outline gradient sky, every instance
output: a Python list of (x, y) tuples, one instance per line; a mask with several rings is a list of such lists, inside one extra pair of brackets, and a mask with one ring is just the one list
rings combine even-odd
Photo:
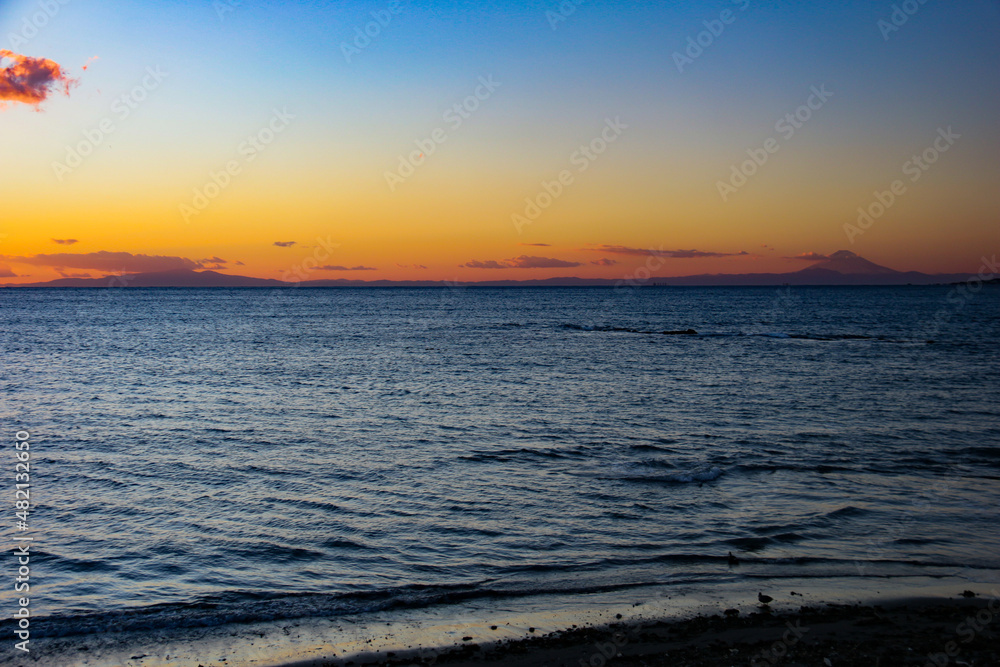
[[(893, 2), (616, 2), (584, 0), (564, 17), (556, 1), (240, 2), (52, 0), (32, 2), (0, 2), (0, 49), (54, 61), (80, 82), (65, 95), (55, 90), (39, 107), (12, 101), (0, 113), (3, 161), (0, 277), (12, 283), (176, 266), (212, 267), (232, 273), (279, 278), (316, 255), (327, 268), (308, 271), (308, 278), (479, 280), (560, 276), (623, 278), (649, 260), (636, 250), (685, 251), (663, 259), (656, 275), (790, 271), (809, 265), (795, 255), (848, 249), (891, 268), (931, 272), (973, 271), (1000, 249), (997, 217), (1000, 201), (1000, 1), (928, 1), (890, 34), (878, 22), (891, 20)], [(773, 136), (779, 149), (724, 201), (718, 184)], [(898, 178), (907, 188), (869, 228), (849, 239), (845, 228)], [(392, 189), (385, 176), (438, 129), (448, 138)], [(788, 138), (775, 125), (823, 86), (833, 94)], [(674, 58), (728, 9), (731, 22), (680, 72)], [(512, 220), (566, 169), (573, 179), (528, 225)], [(915, 181), (904, 163), (929, 148), (946, 128), (959, 135)], [(490, 78), (499, 83), (458, 126), (449, 111)], [(627, 126), (592, 160), (573, 153), (600, 136), (609, 118)], [(372, 11), (393, 17), (365, 47), (345, 56), (344, 49), (373, 19)], [(239, 171), (198, 211), (195, 197), (232, 161)], [(93, 151), (68, 171), (59, 167), (82, 142)], [(269, 127), (280, 129), (261, 150), (248, 149), (248, 137), (268, 138)], [(122, 95), (144, 97), (124, 118)], [(114, 131), (91, 143), (102, 123)], [(148, 71), (167, 73), (159, 82)]]

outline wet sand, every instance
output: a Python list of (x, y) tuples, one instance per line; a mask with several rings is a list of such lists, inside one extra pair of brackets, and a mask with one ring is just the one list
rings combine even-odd
[(603, 665), (692, 667), (730, 665), (823, 665), (835, 667), (888, 667), (896, 665), (962, 665), (973, 666), (1000, 665), (1000, 598), (975, 596), (951, 600), (933, 599), (899, 600), (876, 605), (837, 605), (803, 606), (796, 611), (776, 612), (762, 606), (748, 613), (702, 615), (686, 620), (613, 622), (602, 627), (572, 628), (535, 637), (484, 643), (469, 642), (446, 649), (363, 654), (336, 660), (316, 660), (296, 663), (296, 667), (445, 665), (456, 667), (479, 665), (522, 665), (526, 667)]

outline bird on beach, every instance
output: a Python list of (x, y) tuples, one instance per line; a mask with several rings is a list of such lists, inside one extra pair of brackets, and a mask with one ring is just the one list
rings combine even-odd
[(770, 596), (766, 595), (759, 591), (758, 595), (758, 599), (761, 604), (765, 606), (769, 605), (774, 599)]
[(731, 551), (728, 554), (728, 564), (731, 566), (739, 565), (739, 560), (733, 555)]

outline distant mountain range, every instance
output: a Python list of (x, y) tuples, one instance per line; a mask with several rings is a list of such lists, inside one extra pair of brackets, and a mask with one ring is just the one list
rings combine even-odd
[[(901, 272), (875, 264), (849, 251), (841, 250), (802, 270), (786, 273), (708, 274), (677, 277), (652, 277), (645, 281), (633, 281), (627, 284), (675, 286), (862, 285), (920, 285), (961, 282), (969, 279), (973, 274), (928, 274), (917, 272)], [(120, 286), (141, 288), (164, 287), (441, 287), (442, 281), (410, 281), (331, 279), (305, 281), (296, 283), (227, 274), (211, 271), (178, 270), (174, 271), (142, 273), (96, 278), (65, 278), (44, 282), (25, 284), (8, 284), (4, 287), (64, 287), (71, 288)], [(461, 285), (488, 287), (533, 286), (613, 286), (622, 283), (622, 279), (593, 279), (573, 277), (555, 277), (535, 280), (501, 280), (466, 282)]]

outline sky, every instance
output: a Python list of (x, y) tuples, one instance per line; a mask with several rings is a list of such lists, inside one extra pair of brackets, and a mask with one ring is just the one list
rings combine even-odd
[(794, 271), (840, 249), (896, 269), (933, 273), (973, 271), (1000, 249), (1000, 80), (1000, 4), (997, 0), (790, 2), (730, 0), (680, 2), (387, 0), (326, 2), (33, 0), (0, 2), (0, 131), (4, 165), (0, 189), (0, 282), (11, 283), (171, 269), (213, 270), (265, 278), (435, 280), (463, 281), (570, 276), (622, 279), (651, 264), (659, 276)]

